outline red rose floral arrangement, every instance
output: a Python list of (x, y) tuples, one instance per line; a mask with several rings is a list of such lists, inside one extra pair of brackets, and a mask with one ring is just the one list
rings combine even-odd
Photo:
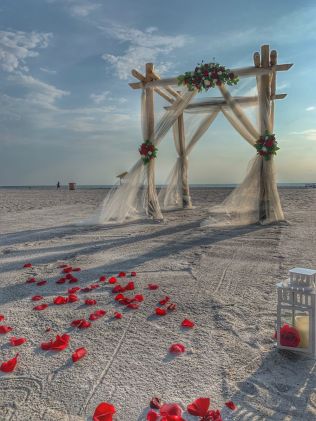
[(146, 141), (142, 143), (139, 149), (139, 152), (145, 165), (147, 164), (153, 159), (157, 157), (157, 152), (158, 150), (153, 143), (148, 140), (146, 140)]
[(235, 74), (228, 69), (221, 65), (217, 63), (203, 63), (203, 60), (202, 63), (197, 65), (197, 66), (193, 72), (187, 72), (183, 75), (178, 76), (178, 85), (183, 85), (187, 86), (189, 91), (193, 91), (195, 88), (199, 92), (206, 91), (217, 86), (226, 85), (235, 85), (238, 83), (239, 79)]
[(258, 139), (255, 145), (258, 154), (264, 158), (266, 160), (270, 160), (270, 159), (272, 155), (276, 155), (276, 152), (280, 149), (277, 145), (277, 142), (274, 134), (270, 134), (267, 130), (265, 134)]

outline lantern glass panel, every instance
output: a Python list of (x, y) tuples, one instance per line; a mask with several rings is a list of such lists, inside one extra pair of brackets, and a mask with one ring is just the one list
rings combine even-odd
[(280, 338), (280, 345), (282, 346), (294, 348), (309, 349), (310, 322), (310, 316), (309, 311), (302, 310), (293, 308), (282, 308), (281, 311)]

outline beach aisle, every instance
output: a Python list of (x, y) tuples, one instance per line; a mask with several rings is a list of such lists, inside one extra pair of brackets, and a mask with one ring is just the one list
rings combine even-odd
[[(288, 269), (297, 266), (316, 268), (316, 192), (311, 189), (281, 189), (280, 194), (286, 216), (290, 223), (263, 227), (257, 226), (221, 230), (199, 228), (200, 223), (207, 215), (207, 207), (220, 202), (229, 193), (228, 189), (192, 189), (194, 209), (166, 213), (166, 222), (159, 224), (143, 221), (114, 226), (87, 227), (70, 224), (89, 216), (105, 195), (103, 190), (52, 191), (40, 190), (0, 190), (0, 315), (5, 316), (0, 325), (12, 327), (12, 331), (0, 335), (0, 364), (19, 353), (17, 366), (12, 373), (0, 373), (0, 420), (14, 420), (77, 421), (91, 418), (99, 402), (109, 402), (116, 407), (118, 421), (145, 421), (151, 397), (158, 396), (165, 402), (176, 402), (185, 407), (198, 397), (210, 397), (212, 407), (222, 409), (223, 420), (314, 420), (316, 416), (315, 360), (277, 352), (273, 346), (274, 322), (276, 318), (276, 282), (286, 277)], [(118, 284), (125, 286), (133, 282), (135, 287), (123, 293), (128, 297), (139, 295), (138, 309), (129, 308), (114, 300), (112, 289)], [(68, 346), (60, 352), (42, 350), (41, 345), (55, 339), (57, 334), (68, 334), (70, 338)], [(58, 305), (52, 303), (56, 297), (68, 297), (68, 289), (82, 288), (72, 292), (79, 300)], [(179, 356), (170, 354), (169, 347), (177, 343), (185, 345), (185, 352)], [(83, 346), (88, 352), (79, 362), (72, 362), (72, 353)], [(82, 329), (71, 325), (74, 320), (90, 320), (92, 325)], [(12, 336), (28, 340), (15, 348), (8, 343)], [(190, 329), (181, 328), (181, 322), (187, 318), (196, 324)], [(238, 406), (233, 412), (223, 404), (230, 399)], [(82, 270), (64, 273), (63, 263)], [(166, 316), (155, 315), (156, 307), (166, 308)], [(106, 314), (96, 318), (89, 316), (101, 308)], [(157, 303), (166, 296), (171, 298), (165, 306)], [(46, 303), (48, 307), (40, 311), (33, 308)], [(167, 309), (170, 302), (177, 305), (173, 311)], [(111, 276), (116, 276), (117, 283), (108, 283)], [(120, 312), (123, 318), (114, 318), (115, 312)], [(31, 299), (35, 296), (43, 296), (37, 302)], [(29, 278), (35, 278), (36, 282), (25, 283)], [(63, 283), (55, 283), (61, 278), (67, 278)], [(126, 272), (126, 276), (118, 277), (120, 272)], [(22, 267), (31, 262), (32, 267)]]

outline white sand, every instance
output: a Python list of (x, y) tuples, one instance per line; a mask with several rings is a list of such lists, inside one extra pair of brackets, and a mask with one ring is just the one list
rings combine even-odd
[[(295, 266), (316, 268), (316, 191), (300, 189), (281, 190), (281, 197), (286, 215), (291, 224), (265, 227), (255, 226), (229, 230), (199, 229), (199, 223), (206, 216), (208, 204), (219, 202), (229, 190), (193, 190), (193, 199), (197, 209), (167, 213), (165, 223), (157, 224), (145, 221), (109, 227), (79, 227), (70, 224), (88, 215), (103, 198), (105, 191), (0, 190), (0, 255), (0, 312), (7, 317), (3, 323), (14, 327), (12, 334), (0, 335), (0, 362), (13, 357), (18, 350), (21, 359), (13, 374), (0, 374), (0, 420), (87, 420), (101, 401), (109, 401), (117, 407), (117, 421), (144, 421), (151, 396), (160, 396), (166, 402), (177, 402), (185, 406), (199, 396), (210, 396), (214, 407), (222, 408), (226, 400), (231, 399), (240, 407), (235, 413), (223, 408), (223, 419), (228, 420), (314, 420), (316, 416), (316, 390), (315, 361), (309, 358), (280, 353), (275, 350), (272, 338), (276, 313), (276, 299), (275, 282), (286, 277), (288, 269)], [(32, 311), (34, 304), (30, 299), (34, 294), (43, 294), (47, 303), (70, 286), (56, 284), (60, 271), (57, 267), (62, 261), (81, 268), (78, 286), (90, 285), (102, 275), (117, 274), (120, 270), (137, 271), (136, 292), (145, 294), (145, 301), (139, 310), (123, 311), (123, 320), (112, 320), (113, 311), (123, 308), (115, 304), (108, 285), (80, 296), (98, 299), (98, 306), (88, 308), (79, 303), (51, 307), (41, 312)], [(39, 350), (40, 343), (64, 332), (71, 332), (70, 349), (55, 354)], [(98, 308), (105, 308), (109, 313), (86, 330), (74, 330), (68, 326), (73, 319), (85, 317)], [(160, 318), (152, 315), (156, 302), (168, 294), (178, 306), (176, 311)], [(88, 349), (88, 356), (74, 366), (70, 361), (71, 352), (82, 345)], [(172, 358), (168, 353), (169, 346), (177, 341), (183, 343), (188, 350), (183, 356)], [(7, 342), (12, 335), (27, 337), (28, 343), (12, 349)], [(29, 276), (48, 279), (47, 285), (40, 287), (24, 283)], [(180, 322), (187, 317), (194, 321), (197, 327), (189, 331), (180, 330)], [(147, 283), (157, 283), (161, 288), (156, 291), (147, 291)], [(22, 269), (23, 264), (29, 261), (35, 266), (31, 269)], [(45, 333), (46, 327), (51, 327), (53, 331)]]

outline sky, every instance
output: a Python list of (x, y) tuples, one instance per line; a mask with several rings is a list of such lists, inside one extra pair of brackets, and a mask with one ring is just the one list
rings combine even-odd
[[(281, 148), (276, 159), (279, 182), (316, 182), (316, 90), (315, 85), (316, 51), (316, 1), (228, 0), (221, 2), (210, 0), (189, 1), (101, 0), (0, 0), (0, 185), (47, 185), (72, 181), (85, 185), (114, 184), (117, 174), (129, 169), (139, 157), (138, 148), (142, 141), (140, 118), (140, 91), (131, 89), (127, 83), (137, 81), (130, 75), (133, 67), (143, 73), (145, 62), (153, 62), (161, 77), (172, 77), (191, 70), (202, 60), (209, 62), (215, 61), (230, 68), (253, 65), (252, 57), (262, 44), (270, 44), (271, 48), (278, 50), (278, 63), (295, 63), (289, 71), (278, 73), (278, 93), (288, 93), (286, 99), (277, 101), (274, 132)], [(240, 183), (255, 152), (221, 115), (215, 122), (190, 155), (190, 184)], [(176, 156), (171, 136), (167, 136), (160, 145), (156, 163), (158, 184), (165, 182)], [(240, 94), (252, 91), (256, 80), (252, 78), (242, 81), (234, 92)], [(157, 121), (163, 109), (163, 102), (156, 101)], [(218, 96), (215, 90), (210, 95)]]

